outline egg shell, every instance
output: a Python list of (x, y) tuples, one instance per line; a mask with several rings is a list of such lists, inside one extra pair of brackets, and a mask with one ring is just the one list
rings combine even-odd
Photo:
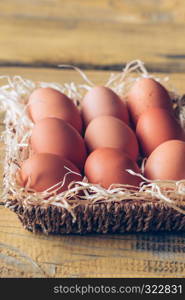
[(180, 180), (185, 179), (185, 142), (178, 140), (170, 140), (168, 141), (163, 143), (156, 148), (151, 154), (147, 160), (145, 167), (144, 174), (146, 178), (153, 180)]
[(136, 137), (132, 129), (119, 119), (111, 116), (101, 116), (92, 120), (88, 126), (85, 133), (85, 141), (88, 148), (90, 152), (98, 148), (103, 147), (109, 147), (118, 149), (125, 152), (134, 160), (136, 160), (138, 155), (138, 145)]
[(137, 162), (132, 161), (129, 156), (125, 153), (119, 150), (112, 148), (99, 148), (92, 152), (88, 157), (85, 164), (85, 174), (89, 182), (95, 184), (99, 184), (106, 189), (110, 187), (111, 184), (126, 184), (131, 185), (138, 186), (141, 180), (138, 176), (132, 175), (127, 172), (126, 169), (130, 169), (137, 173), (140, 173), (140, 171), (136, 163)]
[(86, 156), (86, 149), (85, 144), (83, 139), (76, 129), (66, 122), (60, 119), (54, 118), (46, 118), (37, 122), (32, 130), (32, 134), (30, 140), (31, 146), (33, 151), (37, 153), (42, 153), (42, 152), (55, 154), (67, 159), (74, 163), (80, 170), (83, 168), (85, 162)]
[(97, 86), (93, 88), (85, 95), (85, 96), (82, 103), (82, 115), (84, 120), (84, 124), (87, 126), (90, 122), (92, 120), (97, 117), (105, 115), (109, 115), (120, 119), (126, 123), (129, 124), (129, 117), (127, 108), (126, 103), (121, 100), (120, 98), (114, 91), (107, 87), (101, 86)]
[(78, 109), (70, 98), (69, 99), (66, 95), (55, 89), (47, 87), (49, 88), (39, 88), (33, 91), (29, 97), (28, 108), (29, 114), (33, 122), (35, 123), (42, 119), (49, 117), (53, 117), (57, 118), (62, 119), (67, 122), (68, 122), (81, 133), (82, 129), (82, 120)]
[(175, 139), (184, 139), (184, 133), (180, 125), (177, 121), (167, 110), (158, 108), (151, 108), (144, 112), (140, 117), (137, 124), (136, 131), (137, 136), (143, 152), (148, 157), (154, 149), (162, 143), (168, 140)]
[[(44, 153), (40, 153), (34, 155), (30, 158), (26, 160), (22, 163), (21, 168), (17, 174), (18, 182), (22, 187), (26, 187), (34, 190), (38, 192), (44, 191), (55, 185), (61, 181), (64, 180), (64, 184), (56, 193), (62, 192), (68, 189), (68, 185), (73, 181), (81, 181), (82, 177), (77, 167), (69, 161), (65, 159), (63, 159), (58, 156), (53, 154)], [(76, 173), (76, 174), (73, 173), (67, 174), (70, 171), (65, 168), (66, 167), (72, 171)], [(64, 179), (65, 174), (66, 175), (65, 180)]]
[(150, 108), (159, 108), (166, 109), (173, 113), (171, 100), (169, 95), (165, 87), (155, 80), (151, 78), (140, 78), (140, 79), (136, 81), (128, 93), (126, 97), (129, 112), (132, 120), (134, 124), (136, 124), (139, 118), (144, 112)]

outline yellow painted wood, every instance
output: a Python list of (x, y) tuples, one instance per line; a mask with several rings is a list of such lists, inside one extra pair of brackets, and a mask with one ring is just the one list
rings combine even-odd
[[(1, 78), (4, 76), (17, 76), (15, 75), (21, 76), (26, 79), (30, 79), (35, 81), (56, 82), (62, 84), (66, 82), (74, 82), (80, 84), (85, 83), (81, 75), (75, 70), (65, 70), (65, 68), (52, 69), (46, 68), (33, 68), (11, 67), (0, 67), (0, 86), (7, 83), (7, 79)], [(185, 78), (185, 74), (177, 73), (162, 73), (148, 72), (157, 78), (161, 79), (166, 80), (166, 84), (172, 89), (176, 90), (180, 93), (185, 93), (185, 87), (184, 82)], [(111, 74), (117, 74), (121, 72), (115, 71), (105, 71), (87, 70), (82, 71), (92, 83), (97, 84), (106, 84)], [(125, 68), (123, 64), (121, 69)], [(147, 68), (147, 64), (145, 64), (146, 70)]]
[[(82, 236), (76, 235), (63, 236), (36, 234), (29, 232), (23, 228), (16, 215), (4, 206), (0, 205), (0, 277), (24, 277), (28, 278), (33, 277), (93, 277), (123, 277), (185, 277), (185, 235), (182, 233), (131, 234), (113, 235), (86, 235)], [(51, 81), (62, 83), (68, 81), (81, 82), (79, 75), (72, 71), (58, 71), (47, 69), (0, 68), (1, 75), (20, 75), (34, 80)], [(183, 94), (184, 88), (185, 74), (172, 74), (170, 77), (171, 84)], [(87, 71), (87, 75), (96, 83), (104, 83), (109, 74), (108, 72)], [(1, 180), (2, 178), (2, 168), (3, 146), (2, 143), (0, 147), (1, 163)]]
[(185, 277), (185, 260), (184, 245), (185, 239), (183, 234), (144, 234), (104, 235), (100, 236), (96, 235), (80, 236), (71, 235), (69, 236), (45, 236), (42, 234), (35, 235), (24, 230), (18, 221), (16, 215), (7, 209), (0, 207), (0, 277), (84, 277), (180, 277)]
[(164, 71), (183, 72), (185, 68), (185, 55), (184, 51), (185, 37), (185, 6), (183, 0), (148, 0), (128, 0), (124, 1), (118, 0), (113, 1), (105, 0), (101, 1), (87, 0), (72, 0), (68, 1), (54, 0), (25, 1), (19, 0), (8, 0), (0, 2), (0, 26), (1, 30), (0, 39), (0, 64), (40, 64), (49, 65), (61, 63), (69, 63), (82, 64), (92, 68), (99, 66), (114, 68), (118, 65), (137, 58), (145, 61), (153, 70), (160, 71)]
[(8, 0), (0, 2), (1, 17), (10, 17), (46, 18), (68, 18), (83, 19), (88, 18), (91, 20), (97, 19), (108, 20), (113, 20), (119, 22), (128, 22), (132, 23), (141, 22), (158, 22), (162, 23), (172, 21), (178, 23), (185, 23), (184, 15), (185, 13), (185, 9), (183, 0), (156, 0), (132, 0), (116, 0), (112, 1), (108, 0), (72, 0), (68, 1), (56, 0), (34, 0), (30, 1), (14, 0)]

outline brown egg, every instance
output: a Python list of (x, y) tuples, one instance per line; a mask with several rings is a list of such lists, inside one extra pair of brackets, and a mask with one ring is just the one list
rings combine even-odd
[(90, 122), (90, 121), (97, 117), (101, 116), (106, 115), (112, 116), (122, 120), (123, 121), (128, 124), (129, 120), (128, 111), (125, 103), (120, 99), (118, 95), (109, 88), (102, 86), (97, 86), (93, 88), (85, 95), (85, 96), (83, 100), (82, 107), (82, 114), (86, 127)]
[(86, 151), (85, 144), (83, 139), (80, 135), (75, 128), (74, 128), (68, 123), (60, 119), (54, 118), (46, 118), (37, 122), (33, 129), (30, 141), (31, 142), (31, 146), (34, 152), (39, 153), (45, 152), (46, 153), (52, 153), (60, 156), (69, 160), (75, 164), (78, 168), (82, 169), (84, 165), (86, 157)]
[(127, 172), (126, 169), (130, 169), (137, 173), (141, 173), (136, 163), (130, 159), (128, 155), (119, 150), (112, 148), (99, 148), (92, 152), (88, 157), (85, 164), (85, 174), (89, 182), (95, 184), (99, 184), (103, 187), (107, 189), (112, 184), (127, 184), (131, 185), (138, 186), (141, 180), (138, 176), (132, 175)]
[(139, 78), (141, 79), (137, 80), (128, 93), (126, 97), (127, 101), (128, 107), (132, 121), (136, 124), (139, 118), (144, 112), (150, 108), (161, 108), (166, 109), (172, 112), (172, 106), (170, 97), (167, 91), (160, 83), (155, 80), (151, 78)]
[(79, 110), (75, 105), (70, 98), (69, 98), (64, 94), (52, 88), (38, 88), (32, 92), (29, 98), (28, 107), (29, 114), (34, 123), (38, 122), (40, 120), (45, 118), (52, 117), (58, 118), (70, 123), (70, 124), (80, 132), (81, 132), (82, 128), (82, 122)]
[(140, 117), (137, 124), (136, 130), (136, 134), (140, 143), (143, 153), (147, 156), (158, 146), (162, 143), (168, 140), (175, 139), (183, 139), (184, 135), (183, 131), (179, 124), (176, 120), (167, 110), (158, 108), (151, 108), (144, 112)]
[[(32, 189), (38, 192), (41, 192), (55, 185), (61, 181), (64, 180), (64, 185), (58, 190), (58, 193), (64, 191), (68, 189), (68, 185), (73, 181), (81, 181), (82, 177), (79, 171), (76, 166), (69, 161), (65, 159), (63, 159), (58, 156), (53, 154), (43, 153), (39, 153), (26, 160), (22, 164), (21, 168), (17, 174), (18, 184), (22, 186), (27, 188)], [(65, 168), (66, 167), (72, 171), (76, 173), (76, 174), (73, 173), (67, 174), (70, 171)], [(65, 180), (64, 179), (65, 174), (66, 175)]]
[(122, 151), (126, 152), (131, 158), (131, 159), (136, 160), (138, 155), (138, 145), (136, 137), (134, 133), (130, 127), (120, 120), (114, 117), (110, 116), (100, 116), (91, 121), (86, 130), (85, 135), (85, 141), (90, 152), (98, 148), (104, 147), (108, 147), (115, 148)]
[(160, 179), (161, 180), (178, 180), (185, 179), (185, 142), (178, 140), (170, 140), (166, 142), (165, 142), (157, 147), (151, 154), (148, 159), (145, 166), (145, 171), (144, 173), (145, 177), (154, 180)]

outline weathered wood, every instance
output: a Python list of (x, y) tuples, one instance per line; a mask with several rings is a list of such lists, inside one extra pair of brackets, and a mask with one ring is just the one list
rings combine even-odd
[(184, 245), (185, 239), (183, 234), (161, 234), (105, 235), (99, 236), (95, 235), (81, 236), (45, 236), (41, 234), (35, 235), (24, 230), (18, 221), (16, 216), (7, 209), (0, 207), (0, 277), (98, 277), (185, 277), (185, 252)]
[[(185, 237), (183, 233), (143, 234), (103, 235), (92, 235), (80, 236), (76, 235), (64, 236), (34, 234), (27, 231), (23, 228), (16, 215), (9, 210), (1, 205), (0, 208), (0, 277), (88, 277), (164, 277), (185, 277)], [(61, 83), (69, 81), (82, 82), (80, 77), (75, 71), (64, 71), (41, 69), (1, 68), (1, 75), (21, 75), (30, 79), (46, 81), (52, 81)], [(174, 87), (178, 88), (180, 92), (183, 92), (184, 86), (185, 75), (181, 74), (172, 74), (170, 81)], [(96, 72), (88, 71), (87, 74), (95, 83), (104, 83), (110, 74), (107, 72)], [(3, 145), (1, 144), (0, 151), (2, 168)], [(2, 177), (2, 169), (1, 169), (0, 173)]]
[[(26, 79), (30, 79), (35, 81), (56, 82), (63, 84), (63, 83), (67, 82), (84, 83), (84, 80), (78, 72), (74, 70), (66, 70), (62, 68), (58, 69), (42, 68), (33, 68), (11, 67), (0, 67), (0, 76), (12, 76), (19, 75)], [(171, 73), (173, 74), (165, 73), (149, 73), (153, 75), (162, 79), (168, 78), (168, 84), (171, 89), (176, 89), (180, 93), (185, 93), (185, 87), (184, 85), (185, 75), (180, 73)], [(106, 84), (107, 80), (108, 80), (111, 73), (117, 74), (116, 70), (113, 72), (90, 70), (85, 70), (84, 73), (94, 84)], [(7, 83), (7, 79), (0, 78), (0, 85)], [(147, 63), (145, 65), (148, 70), (148, 66)], [(122, 65), (122, 69), (124, 65)]]
[[(82, 77), (77, 71), (73, 70), (67, 70), (64, 68), (53, 69), (47, 68), (32, 68), (12, 67), (0, 67), (0, 86), (7, 83), (7, 79), (5, 78), (4, 80), (3, 76), (17, 76), (15, 75), (21, 76), (26, 79), (30, 79), (35, 81), (56, 82), (62, 84), (66, 82), (84, 83), (84, 81)], [(92, 71), (86, 70), (84, 72), (91, 81), (95, 84), (105, 84), (109, 77), (112, 72), (101, 71)], [(161, 75), (165, 77), (165, 74)], [(175, 76), (175, 74), (172, 75)]]
[(63, 18), (87, 19), (92, 20), (97, 19), (110, 21), (109, 20), (120, 22), (138, 23), (151, 22), (158, 22), (163, 23), (168, 22), (185, 23), (184, 15), (185, 9), (183, 0), (142, 0), (116, 0), (112, 1), (108, 0), (72, 0), (68, 1), (54, 0), (49, 0), (45, 1), (41, 0), (24, 1), (20, 0), (7, 0), (5, 1), (1, 1), (0, 6), (1, 16), (10, 18), (13, 16), (27, 18), (42, 18), (46, 19)]
[(100, 1), (96, 0), (82, 1), (78, 0), (62, 1), (58, 0), (42, 1), (33, 1), (9, 0), (0, 2), (0, 24), (1, 32), (0, 41), (1, 45), (0, 50), (0, 65), (39, 65), (54, 66), (60, 63), (72, 63), (81, 65), (85, 68), (103, 68), (115, 69), (130, 60), (138, 58), (145, 61), (152, 70), (159, 72), (183, 72), (185, 68), (185, 54), (184, 50), (185, 38), (185, 21), (184, 14), (185, 10), (183, 1), (164, 0), (156, 1), (152, 0), (112, 1), (106, 0)]

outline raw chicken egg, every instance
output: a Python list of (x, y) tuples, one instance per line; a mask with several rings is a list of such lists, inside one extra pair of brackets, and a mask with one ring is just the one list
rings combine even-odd
[(158, 108), (150, 108), (141, 115), (138, 121), (136, 129), (136, 134), (140, 143), (143, 153), (147, 156), (158, 146), (162, 143), (168, 140), (175, 139), (184, 139), (184, 134), (182, 128), (173, 116), (167, 110)]
[(112, 148), (99, 148), (92, 152), (88, 157), (85, 164), (85, 174), (89, 182), (94, 184), (98, 184), (107, 189), (113, 184), (126, 184), (131, 185), (138, 186), (141, 180), (138, 176), (129, 174), (125, 169), (130, 169), (136, 173), (141, 173), (136, 163), (130, 159), (130, 157), (125, 153), (119, 150)]
[(73, 128), (70, 124), (66, 122), (61, 119), (53, 118), (46, 118), (37, 122), (34, 127), (32, 131), (31, 139), (30, 140), (33, 151), (37, 153), (52, 153), (60, 156), (69, 160), (75, 164), (78, 168), (82, 169), (84, 165), (86, 157), (86, 151), (85, 144), (83, 139), (75, 128)]
[(86, 127), (90, 122), (90, 121), (97, 117), (105, 115), (109, 115), (117, 118), (122, 120), (123, 121), (128, 124), (129, 122), (128, 109), (127, 111), (126, 103), (123, 102), (116, 93), (109, 88), (102, 86), (97, 86), (93, 88), (85, 95), (85, 96), (83, 100), (82, 107), (82, 114)]
[(126, 97), (128, 107), (132, 121), (136, 124), (138, 120), (142, 113), (143, 113), (150, 108), (161, 108), (166, 109), (172, 112), (172, 105), (170, 97), (166, 89), (160, 83), (155, 80), (151, 78), (139, 78), (141, 79), (137, 80), (128, 93)]
[(52, 88), (38, 88), (32, 92), (29, 98), (28, 107), (29, 114), (34, 123), (38, 122), (40, 120), (45, 118), (52, 117), (58, 118), (70, 123), (70, 124), (80, 132), (81, 132), (82, 128), (82, 122), (79, 110), (78, 109), (70, 98), (69, 98), (64, 94)]
[(90, 152), (98, 148), (105, 147), (109, 147), (118, 149), (125, 152), (134, 160), (136, 160), (138, 155), (138, 145), (136, 137), (132, 129), (119, 119), (111, 116), (101, 116), (92, 120), (88, 126), (85, 133), (85, 141)]
[(168, 141), (163, 143), (156, 148), (151, 154), (147, 160), (144, 173), (145, 177), (152, 180), (180, 180), (185, 179), (185, 142), (178, 140), (170, 140)]
[[(63, 186), (57, 191), (58, 193), (64, 191), (68, 189), (68, 185), (73, 181), (81, 181), (82, 177), (77, 167), (69, 161), (65, 159), (63, 159), (58, 156), (53, 154), (44, 153), (40, 153), (34, 155), (30, 158), (26, 160), (22, 163), (21, 169), (17, 172), (17, 178), (18, 184), (24, 187), (40, 192), (44, 191), (52, 187), (58, 183), (63, 181)], [(75, 173), (70, 173), (68, 169), (73, 172)]]

